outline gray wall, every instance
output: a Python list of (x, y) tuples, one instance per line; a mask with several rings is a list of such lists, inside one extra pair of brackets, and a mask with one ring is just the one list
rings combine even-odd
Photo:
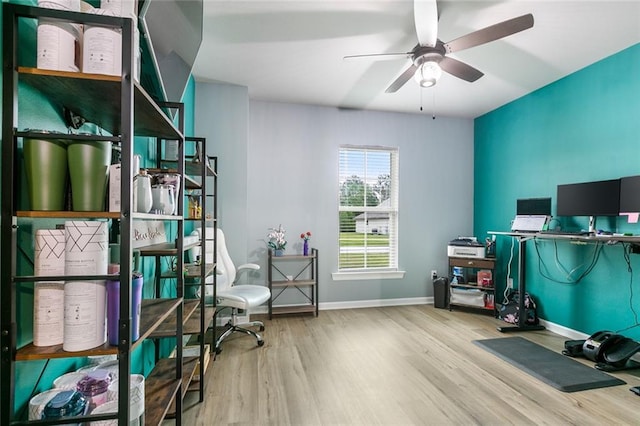
[[(248, 100), (246, 88), (220, 84), (196, 83), (196, 134), (207, 138), (211, 151), (219, 156), (219, 224), (226, 232), (230, 253), (237, 265), (247, 261), (260, 264), (262, 268), (251, 280), (266, 283), (266, 251), (265, 238), (269, 228), (282, 224), (287, 231), (289, 254), (301, 252), (300, 232), (312, 231), (311, 246), (320, 250), (320, 303), (326, 307), (355, 306), (419, 302), (432, 295), (429, 273), (433, 268), (445, 275), (447, 270), (446, 243), (455, 236), (471, 234), (473, 226), (473, 120), (453, 118), (432, 118), (426, 115), (347, 110), (325, 107)], [(330, 274), (337, 270), (338, 148), (342, 144), (399, 147), (400, 168), (399, 265), (407, 274), (400, 280), (333, 281)]]
[(247, 250), (245, 227), (248, 220), (247, 201), (247, 189), (248, 167), (247, 160), (249, 105), (247, 87), (219, 84), (205, 84), (197, 83), (195, 93), (195, 136), (207, 138), (207, 155), (218, 156), (218, 174), (223, 177), (218, 180), (218, 222), (227, 234), (227, 247), (232, 258), (237, 259), (236, 263), (245, 258)]

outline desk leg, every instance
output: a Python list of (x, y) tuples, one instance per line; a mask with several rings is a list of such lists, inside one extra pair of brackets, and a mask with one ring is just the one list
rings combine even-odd
[(532, 325), (526, 324), (525, 305), (525, 295), (526, 291), (525, 274), (526, 244), (526, 239), (518, 238), (519, 249), (518, 260), (518, 289), (520, 297), (519, 298), (519, 319), (517, 325), (496, 327), (498, 331), (503, 332), (532, 331), (538, 331), (546, 329), (541, 325)]

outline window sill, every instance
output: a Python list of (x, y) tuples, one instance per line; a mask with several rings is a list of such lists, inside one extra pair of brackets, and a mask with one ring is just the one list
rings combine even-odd
[(404, 278), (405, 271), (364, 271), (362, 272), (336, 272), (332, 273), (332, 277), (334, 281), (359, 280), (365, 280), (396, 279), (400, 279)]

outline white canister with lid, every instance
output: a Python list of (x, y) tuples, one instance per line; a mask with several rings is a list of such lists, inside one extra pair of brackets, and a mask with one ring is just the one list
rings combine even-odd
[(153, 197), (152, 192), (151, 177), (145, 173), (147, 171), (142, 171), (134, 177), (133, 186), (133, 208), (135, 212), (144, 213), (148, 213), (151, 209), (153, 205)]
[(172, 215), (174, 211), (175, 207), (174, 188), (172, 185), (158, 184), (152, 186), (152, 190), (153, 204), (152, 208), (153, 212), (157, 214), (168, 215)]
[(104, 10), (108, 10), (112, 12), (117, 16), (134, 18), (135, 20), (137, 17), (137, 0), (100, 0), (100, 8)]
[[(114, 28), (98, 26), (85, 25), (83, 41), (82, 64), (82, 71), (85, 73), (91, 73), (120, 76), (122, 65), (122, 33), (120, 28)], [(109, 16), (117, 16), (113, 11), (102, 9), (92, 9), (90, 13)]]
[(64, 10), (73, 11), (81, 11), (81, 4), (80, 0), (38, 0), (38, 6), (40, 7), (47, 8)]
[(45, 19), (40, 19), (38, 23), (37, 34), (37, 68), (61, 71), (79, 72), (81, 36), (82, 32), (80, 25), (75, 24), (49, 21)]

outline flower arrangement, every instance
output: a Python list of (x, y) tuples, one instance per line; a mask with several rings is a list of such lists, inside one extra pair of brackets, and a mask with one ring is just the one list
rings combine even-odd
[(312, 235), (310, 231), (305, 232), (307, 233), (301, 233), (300, 236), (303, 241), (303, 256), (308, 256), (309, 254), (309, 240), (311, 236)]
[(312, 235), (310, 231), (305, 232), (307, 233), (301, 233), (300, 238), (301, 238), (305, 241), (308, 241)]
[(286, 246), (287, 242), (285, 236), (286, 231), (279, 224), (278, 228), (269, 228), (270, 231), (268, 235), (269, 240), (267, 244), (271, 248), (275, 250), (284, 250)]

